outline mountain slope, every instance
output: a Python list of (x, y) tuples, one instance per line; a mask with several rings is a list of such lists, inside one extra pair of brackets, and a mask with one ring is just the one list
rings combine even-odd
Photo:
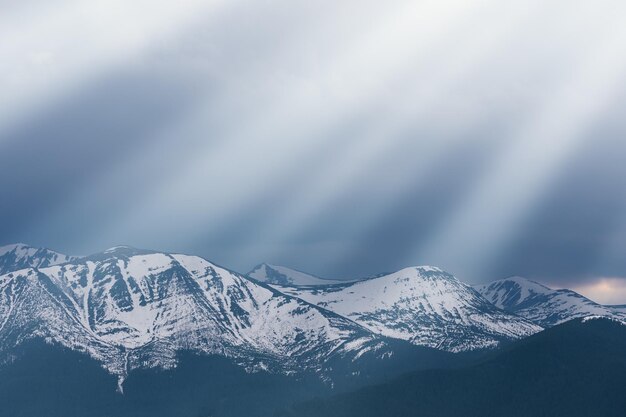
[[(414, 347), (406, 342), (398, 343), (412, 350), (393, 349), (393, 354), (383, 359), (364, 360), (371, 352), (366, 353), (356, 361), (331, 361), (328, 365), (333, 367), (333, 383), (329, 384), (315, 372), (275, 373), (266, 371), (248, 372), (235, 361), (220, 355), (209, 355), (188, 351), (177, 352), (175, 368), (163, 369), (155, 368), (134, 370), (126, 377), (123, 394), (116, 391), (117, 379), (86, 354), (37, 340), (24, 343), (10, 351), (10, 361), (0, 364), (0, 417), (197, 417), (201, 416), (224, 417), (265, 417), (274, 415), (275, 409), (320, 396), (328, 396), (333, 393), (350, 391), (368, 384), (385, 382), (405, 371), (459, 364), (457, 355)], [(354, 366), (347, 374), (351, 380), (339, 378), (342, 366)], [(372, 372), (371, 366), (380, 368), (381, 373)]]
[(618, 417), (626, 415), (626, 355), (626, 326), (610, 319), (583, 320), (579, 318), (515, 343), (481, 364), (457, 370), (435, 370), (412, 373), (387, 384), (366, 388), (350, 394), (337, 396), (330, 400), (318, 400), (295, 406), (280, 415), (294, 417), (377, 417), (383, 415), (387, 417), (501, 417), (551, 416), (556, 417)]
[(434, 267), (417, 267), (404, 269), (392, 274), (347, 284), (321, 287), (300, 287), (274, 286), (283, 292), (333, 311), (362, 325), (375, 333), (409, 341), (414, 344), (455, 352), (494, 347), (501, 341), (518, 339), (540, 331), (540, 327), (494, 307), (471, 287), (458, 281), (455, 277)]
[(198, 257), (118, 247), (55, 267), (21, 269), (0, 277), (0, 416), (103, 417), (111, 416), (192, 417), (207, 415), (230, 417), (265, 417), (277, 407), (318, 395), (328, 395), (387, 380), (409, 370), (456, 365), (472, 358), (468, 355), (455, 355), (376, 335), (350, 320), (227, 270)]
[(263, 263), (259, 265), (247, 274), (247, 276), (261, 282), (271, 284), (289, 286), (305, 286), (324, 285), (341, 284), (351, 281), (343, 281), (320, 278), (313, 275), (282, 266), (271, 265)]
[(613, 308), (598, 304), (573, 291), (565, 289), (555, 290), (527, 279), (519, 277), (514, 277), (475, 287), (484, 297), (498, 307), (527, 319), (543, 327), (550, 327), (575, 318), (594, 316), (601, 316), (622, 319), (626, 319), (626, 315)]
[(88, 354), (103, 364), (109, 372), (124, 377), (131, 369), (156, 367), (169, 368), (176, 365), (176, 352), (183, 349), (232, 358), (249, 370), (268, 369), (279, 372), (307, 369), (321, 370), (324, 363), (334, 357), (357, 358), (370, 351), (382, 356), (391, 354), (383, 340), (350, 320), (250, 280), (198, 257), (138, 250), (126, 247), (118, 247), (101, 253), (61, 265), (25, 269), (0, 276), (0, 354), (30, 339), (42, 338)]
[(39, 268), (66, 263), (76, 258), (61, 254), (51, 250), (43, 248), (36, 248), (20, 243), (0, 247), (0, 275), (17, 270), (28, 268)]

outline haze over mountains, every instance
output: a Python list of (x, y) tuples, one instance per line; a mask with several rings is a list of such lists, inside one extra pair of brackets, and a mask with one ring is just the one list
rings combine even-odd
[[(120, 246), (85, 257), (66, 256), (54, 251), (17, 244), (0, 248), (0, 375), (16, 371), (33, 349), (45, 357), (50, 348), (61, 348), (62, 361), (75, 362), (85, 355), (117, 381), (117, 390), (125, 393), (126, 381), (139, 374), (170, 372), (171, 378), (180, 378), (177, 367), (197, 362), (200, 367), (216, 361), (238, 376), (231, 381), (235, 385), (259, 378), (280, 378), (280, 391), (293, 384), (300, 393), (325, 393), (384, 381), (408, 371), (460, 365), (475, 357), (575, 318), (606, 317), (626, 323), (626, 314), (618, 307), (601, 306), (570, 290), (554, 290), (521, 278), (512, 278), (473, 288), (435, 266), (409, 267), (394, 273), (350, 281), (327, 280), (284, 267), (262, 264), (245, 276), (195, 256), (159, 252)], [(261, 416), (270, 409), (307, 396), (282, 397), (274, 392), (267, 395), (267, 407), (253, 411)], [(227, 414), (234, 409), (226, 407), (221, 415), (252, 415), (249, 408), (239, 414)], [(45, 374), (35, 370), (34, 377), (47, 381)], [(143, 409), (138, 406), (127, 411), (132, 415)], [(31, 348), (37, 341), (44, 341), (47, 345)], [(146, 388), (139, 383), (139, 392)]]

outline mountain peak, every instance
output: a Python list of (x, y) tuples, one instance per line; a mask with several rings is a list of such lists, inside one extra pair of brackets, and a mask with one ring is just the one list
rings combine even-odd
[(136, 250), (137, 249), (129, 245), (119, 245), (107, 249), (104, 251), (102, 252), (107, 253), (122, 251), (132, 250)]
[(62, 264), (71, 261), (74, 257), (68, 256), (52, 250), (44, 248), (38, 248), (22, 243), (16, 243), (0, 247), (0, 275), (10, 272), (26, 268), (41, 268), (54, 265)]
[(384, 276), (399, 274), (416, 274), (419, 276), (425, 276), (432, 275), (441, 278), (443, 277), (456, 279), (454, 276), (448, 273), (437, 267), (428, 265), (423, 265), (419, 266), (413, 266), (404, 268), (394, 273), (383, 275)]
[(283, 266), (274, 265), (266, 263), (262, 263), (249, 272), (247, 276), (257, 281), (273, 285), (288, 286), (311, 286), (332, 285), (345, 283), (350, 281), (335, 280), (322, 278), (317, 276), (294, 269)]
[[(512, 277), (477, 286), (476, 289), (489, 301), (499, 308), (521, 316), (543, 327), (550, 327), (568, 320), (596, 315), (606, 317), (619, 317), (623, 315), (616, 309), (600, 305), (571, 290), (555, 290), (534, 281), (520, 277)], [(620, 319), (626, 319), (625, 315)]]
[(440, 273), (444, 272), (441, 268), (429, 265), (424, 265), (420, 266), (417, 266), (413, 268), (426, 272), (433, 272)]
[(349, 318), (375, 333), (408, 341), (414, 344), (455, 352), (495, 347), (501, 340), (514, 339), (538, 332), (541, 328), (525, 320), (497, 309), (470, 287), (452, 275), (436, 267), (421, 266), (405, 268), (394, 273), (337, 286), (317, 287), (281, 287), (281, 290)]
[(151, 250), (142, 249), (133, 247), (128, 245), (119, 245), (107, 249), (103, 251), (92, 254), (86, 257), (87, 259), (94, 260), (101, 260), (113, 258), (118, 258), (127, 259), (136, 256), (143, 255), (158, 254), (159, 252)]
[(456, 279), (456, 278), (437, 267), (427, 265), (407, 267), (393, 273), (384, 273), (365, 278), (350, 279), (344, 280), (322, 278), (318, 276), (287, 267), (267, 263), (263, 263), (258, 265), (249, 272), (247, 276), (255, 280), (273, 285), (284, 286), (312, 286), (347, 285), (351, 283), (378, 279), (391, 276), (398, 274), (409, 276), (424, 277), (431, 275), (441, 278)]
[(23, 243), (11, 243), (13, 244), (9, 244), (1, 246), (0, 247), (0, 255), (2, 255), (13, 250), (21, 248), (26, 248), (30, 247), (30, 246)]
[(502, 279), (494, 281), (491, 283), (508, 282), (512, 282), (516, 283), (520, 285), (530, 286), (538, 288), (543, 288), (547, 290), (552, 290), (552, 289), (543, 284), (525, 277), (521, 276), (514, 275), (507, 278)]
[(0, 247), (0, 256), (4, 255), (8, 253), (13, 252), (22, 255), (26, 255), (29, 253), (33, 253), (39, 251), (45, 251), (59, 253), (45, 248), (34, 247), (30, 245), (24, 243), (18, 242), (20, 243), (14, 243), (5, 245)]
[[(379, 337), (346, 318), (255, 282), (196, 256), (141, 250), (126, 246), (119, 246), (106, 251), (59, 265), (18, 270), (0, 280), (0, 324), (0, 350), (13, 347), (34, 335), (47, 338), (64, 346), (84, 351), (102, 363), (111, 373), (123, 377), (132, 369), (145, 366), (173, 367), (176, 363), (176, 351), (183, 349), (229, 357), (251, 369), (258, 365), (258, 358), (265, 358), (262, 366), (273, 370), (318, 369), (330, 355), (356, 355), (382, 345), (381, 355), (390, 347)], [(9, 256), (1, 259), (14, 259), (12, 252), (6, 252)]]
[(530, 297), (542, 294), (551, 294), (554, 290), (544, 285), (521, 276), (512, 276), (507, 278), (476, 286), (477, 290), (484, 295), (488, 292), (491, 296), (487, 298), (495, 305), (499, 308), (506, 309), (512, 304), (518, 305), (522, 303)]
[(138, 254), (154, 253), (154, 251), (147, 250), (138, 248), (128, 245), (117, 245), (119, 246), (114, 246), (103, 251), (99, 254), (116, 255), (121, 255), (130, 256)]

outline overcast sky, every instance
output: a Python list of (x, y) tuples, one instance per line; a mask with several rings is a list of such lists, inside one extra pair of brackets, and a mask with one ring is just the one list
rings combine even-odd
[(621, 0), (485, 1), (236, 1), (0, 1), (0, 244), (20, 241), (73, 254), (89, 254), (119, 244), (196, 254), (244, 273), (263, 260), (334, 278), (361, 276), (423, 264), (439, 265), (472, 284), (519, 274), (551, 285), (576, 289), (603, 303), (626, 303), (626, 29), (626, 4)]

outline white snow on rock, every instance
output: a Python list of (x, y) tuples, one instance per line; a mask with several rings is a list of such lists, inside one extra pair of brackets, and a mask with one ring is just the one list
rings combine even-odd
[(527, 319), (543, 327), (550, 327), (577, 318), (595, 316), (614, 318), (620, 320), (626, 319), (626, 315), (617, 308), (600, 305), (573, 291), (564, 289), (555, 290), (533, 281), (520, 277), (512, 277), (476, 287), (479, 292), (488, 300), (498, 307)]
[(38, 268), (61, 264), (71, 261), (76, 258), (43, 248), (35, 248), (22, 243), (18, 243), (0, 247), (0, 274), (27, 268)]
[(451, 275), (435, 267), (424, 266), (407, 268), (392, 274), (347, 284), (322, 287), (296, 287), (273, 285), (279, 290), (335, 312), (360, 324), (377, 334), (407, 340), (416, 345), (426, 346), (454, 352), (478, 349), (496, 346), (501, 341), (521, 338), (540, 331), (541, 327), (494, 307), (471, 287), (461, 282)]
[(380, 338), (349, 320), (263, 285), (194, 256), (143, 251), (125, 247), (116, 247), (108, 251), (62, 264), (37, 269), (27, 268), (0, 276), (0, 353), (34, 337), (38, 337), (88, 354), (101, 362), (106, 369), (122, 378), (132, 369), (144, 367), (171, 367), (176, 365), (176, 350), (185, 349), (231, 357), (248, 369), (257, 369), (259, 360), (277, 372), (319, 368), (332, 355), (343, 354), (353, 357), (380, 344)]

